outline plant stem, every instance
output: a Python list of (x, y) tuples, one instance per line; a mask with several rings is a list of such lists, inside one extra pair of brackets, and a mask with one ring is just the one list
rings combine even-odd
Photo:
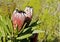
[(6, 40), (4, 36), (3, 38), (3, 42), (6, 42)]

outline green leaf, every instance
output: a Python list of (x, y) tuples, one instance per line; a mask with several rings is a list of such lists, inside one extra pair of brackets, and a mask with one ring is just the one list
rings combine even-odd
[(0, 35), (1, 33), (0, 37), (5, 36), (5, 33), (3, 28), (0, 24)]
[(10, 33), (7, 26), (7, 21), (6, 23), (5, 17), (2, 16), (0, 20), (0, 25), (3, 29), (6, 34), (7, 32), (10, 36)]
[(27, 28), (25, 28), (22, 33), (25, 33), (23, 34), (27, 33), (31, 33), (33, 31), (31, 29), (33, 28), (29, 27)]
[(30, 29), (31, 28), (27, 28), (25, 29), (24, 29), (23, 33)]
[(32, 34), (28, 34), (15, 38), (20, 40), (23, 39), (27, 38), (33, 35)]
[(0, 38), (2, 36), (2, 32), (0, 30)]
[(42, 33), (46, 31), (39, 30), (35, 30), (31, 33), (35, 34), (33, 33)]
[(10, 20), (7, 16), (7, 20), (6, 18), (7, 22), (7, 24), (10, 32), (11, 32), (12, 34), (13, 30), (11, 19)]

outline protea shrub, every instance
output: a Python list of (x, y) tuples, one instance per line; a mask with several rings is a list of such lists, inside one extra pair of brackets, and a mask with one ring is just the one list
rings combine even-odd
[[(32, 32), (33, 32), (32, 28), (33, 27), (32, 24), (34, 24), (34, 22), (30, 24), (30, 22), (32, 21), (32, 11), (33, 9), (31, 7), (26, 7), (24, 11), (19, 11), (18, 9), (16, 9), (13, 11), (11, 18), (9, 18), (9, 16), (2, 16), (0, 15), (0, 40), (1, 42), (21, 42), (21, 41), (28, 41), (29, 42), (31, 41), (34, 40), (33, 42), (35, 42), (36, 39), (35, 38), (37, 38), (37, 35), (34, 34), (34, 36)], [(36, 24), (37, 22), (35, 22)], [(34, 37), (32, 38), (32, 36)], [(37, 26), (35, 25), (35, 26)], [(33, 39), (31, 40), (31, 39)], [(30, 25), (29, 24), (30, 24)]]

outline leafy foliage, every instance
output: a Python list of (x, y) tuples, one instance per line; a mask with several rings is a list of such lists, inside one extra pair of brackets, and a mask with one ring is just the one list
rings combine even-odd
[[(11, 42), (11, 39), (13, 35), (16, 37), (14, 39), (17, 38), (16, 41), (18, 42), (18, 41), (22, 41), (23, 42), (22, 40), (25, 40), (25, 41), (28, 40), (28, 42), (29, 42), (29, 39), (28, 38), (31, 37), (34, 33), (38, 33), (39, 35), (38, 35), (38, 42), (59, 42), (60, 41), (60, 0), (2, 0), (0, 1), (0, 42), (2, 37), (4, 39), (4, 42), (5, 42), (5, 37), (7, 37), (8, 38), (8, 42)], [(18, 8), (19, 10), (24, 10), (24, 9), (26, 6), (30, 6), (33, 7), (33, 17), (32, 20), (28, 28), (23, 28), (22, 31), (20, 32), (19, 37), (17, 36), (18, 34), (15, 35), (15, 34), (12, 33), (14, 32), (13, 27), (12, 28), (11, 15), (13, 11), (15, 8)], [(19, 39), (17, 40), (17, 39)], [(23, 39), (21, 40), (21, 39)], [(3, 9), (4, 8), (4, 9)], [(37, 20), (37, 21), (36, 20)], [(13, 41), (14, 41), (14, 40)]]

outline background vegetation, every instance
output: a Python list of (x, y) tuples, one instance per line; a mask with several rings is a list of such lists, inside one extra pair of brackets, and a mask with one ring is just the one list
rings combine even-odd
[[(21, 33), (24, 37), (21, 37), (19, 38), (17, 37), (17, 39), (20, 39), (21, 40), (21, 39), (24, 39), (24, 37), (26, 38), (26, 35), (31, 35), (27, 37), (27, 38), (30, 37), (34, 32), (37, 32), (38, 33), (38, 42), (60, 42), (60, 0), (0, 0), (0, 41), (3, 36), (6, 39), (5, 37), (9, 38), (9, 36), (12, 36), (13, 35), (12, 32), (13, 32), (13, 29), (12, 29), (13, 28), (11, 23), (11, 16), (14, 10), (15, 9), (18, 8), (19, 10), (24, 10), (26, 6), (30, 6), (33, 7), (33, 17), (31, 22), (31, 24), (33, 24), (33, 25), (31, 26), (33, 28), (31, 29), (33, 31), (32, 34), (31, 33), (29, 34), (29, 32), (28, 33), (26, 33), (26, 35), (24, 33), (23, 34)], [(34, 24), (33, 23), (38, 19), (40, 19)], [(28, 29), (24, 29), (24, 30), (28, 30)], [(6, 28), (8, 28), (7, 30)], [(30, 28), (30, 27), (27, 27)], [(33, 26), (33, 25), (35, 25)], [(22, 42), (24, 42), (22, 41)], [(8, 28), (9, 27), (9, 28)], [(30, 30), (30, 29), (29, 29)], [(7, 36), (8, 35), (8, 36)], [(4, 41), (5, 42), (5, 41)], [(9, 41), (10, 42), (10, 41)], [(29, 42), (29, 41), (28, 42)]]

